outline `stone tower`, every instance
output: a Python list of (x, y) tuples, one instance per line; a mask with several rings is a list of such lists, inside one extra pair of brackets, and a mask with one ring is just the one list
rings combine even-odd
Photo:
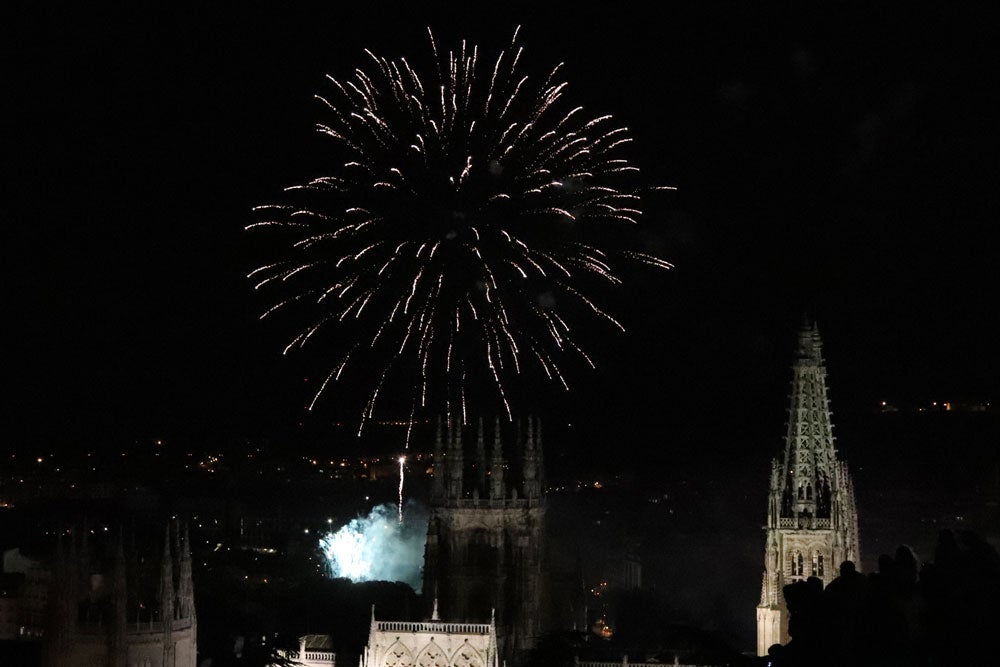
[(799, 334), (783, 455), (772, 461), (767, 511), (765, 562), (760, 603), (757, 607), (757, 653), (765, 656), (770, 645), (788, 642), (788, 613), (782, 591), (784, 585), (813, 576), (822, 579), (825, 586), (836, 577), (840, 563), (848, 559), (859, 565), (858, 524), (852, 484), (846, 463), (837, 459), (819, 332), (815, 324), (805, 323)]
[(543, 543), (545, 511), (544, 482), (540, 420), (531, 418), (505, 423), (498, 418), (488, 430), (480, 418), (473, 429), (443, 428), (439, 421), (435, 441), (430, 520), (426, 545), (423, 590), (425, 600), (438, 603), (441, 615), (453, 622), (485, 623), (494, 620), (501, 657), (509, 661), (532, 647), (541, 630)]
[[(134, 547), (126, 549), (123, 534), (105, 545), (92, 544), (87, 528), (69, 531), (68, 541), (62, 534), (57, 538), (48, 623), (42, 643), (42, 664), (47, 667), (127, 667), (134, 665), (153, 667), (195, 667), (197, 660), (197, 627), (192, 576), (190, 544), (186, 525), (173, 524), (164, 528), (161, 558), (148, 558), (148, 567), (141, 568)], [(69, 541), (68, 555), (64, 542)]]

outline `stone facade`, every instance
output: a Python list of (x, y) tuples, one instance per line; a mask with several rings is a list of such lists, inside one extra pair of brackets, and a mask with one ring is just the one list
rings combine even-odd
[(336, 667), (336, 656), (332, 649), (332, 639), (327, 635), (317, 635), (313, 634), (299, 637), (299, 651), (291, 651), (279, 650), (277, 655), (302, 667)]
[(499, 655), (495, 625), (491, 622), (487, 624), (467, 623), (446, 623), (434, 618), (430, 621), (412, 622), (377, 621), (373, 610), (369, 639), (360, 661), (360, 667), (438, 667), (444, 665), (451, 667), (499, 667)]
[[(130, 548), (128, 557), (121, 537), (114, 541), (113, 554), (92, 554), (85, 529), (70, 534), (68, 554), (60, 538), (53, 572), (48, 621), (43, 641), (43, 666), (50, 667), (195, 667), (197, 663), (197, 622), (194, 601), (190, 546), (186, 527), (176, 525), (165, 529), (162, 557), (151, 561), (158, 564), (157, 572), (144, 572), (134, 548)], [(99, 566), (111, 560), (109, 573)]]
[[(430, 516), (426, 546), (423, 589), (424, 599), (439, 602), (443, 614), (456, 621), (472, 623), (495, 622), (501, 658), (512, 662), (514, 655), (530, 649), (542, 629), (545, 502), (540, 420), (530, 418), (503, 424), (499, 418), (494, 422), (491, 437), (486, 437), (482, 420), (477, 423), (473, 438), (459, 427), (443, 429), (439, 422), (435, 444)], [(491, 449), (487, 456), (487, 438)]]
[(815, 324), (806, 324), (799, 333), (797, 354), (794, 364), (788, 423), (783, 454), (772, 461), (766, 531), (765, 561), (760, 602), (757, 608), (757, 655), (766, 655), (770, 645), (788, 643), (788, 613), (782, 592), (784, 585), (813, 576), (828, 584), (837, 576), (839, 564), (848, 559), (859, 565), (858, 522), (852, 483), (846, 463), (837, 459), (819, 332)]

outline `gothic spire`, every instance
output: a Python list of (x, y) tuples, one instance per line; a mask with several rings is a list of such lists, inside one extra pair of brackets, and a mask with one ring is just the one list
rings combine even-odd
[(171, 539), (169, 522), (165, 528), (164, 539), (164, 545), (161, 563), (161, 576), (159, 593), (160, 595), (160, 612), (161, 620), (168, 624), (173, 620), (174, 614), (174, 601), (175, 593), (173, 579), (173, 575), (172, 558), (170, 546)]
[(765, 565), (760, 602), (757, 607), (758, 655), (766, 655), (771, 644), (788, 642), (788, 611), (782, 592), (786, 583), (816, 576), (827, 584), (834, 578), (836, 566), (845, 560), (858, 560), (857, 517), (852, 486), (846, 463), (838, 459), (833, 434), (821, 340), (816, 324), (806, 319), (800, 329), (793, 367), (793, 375), (783, 453), (772, 461), (764, 557)]
[(830, 408), (827, 396), (826, 372), (821, 353), (822, 345), (817, 325), (805, 323), (799, 333), (796, 357), (793, 367), (793, 376), (784, 453), (784, 467), (781, 516), (829, 516), (831, 487), (834, 483), (837, 465)]
[(179, 618), (195, 618), (192, 567), (190, 547), (189, 527), (186, 520), (183, 524), (183, 536), (179, 556), (178, 596), (179, 604)]
[(490, 479), (490, 498), (494, 500), (502, 500), (506, 494), (504, 479), (505, 462), (503, 458), (503, 449), (500, 422), (500, 418), (496, 417), (494, 428), (494, 439), (492, 449), (492, 457)]
[(161, 565), (160, 598), (160, 615), (162, 623), (163, 641), (163, 659), (161, 664), (172, 665), (174, 657), (174, 642), (172, 637), (174, 616), (174, 602), (176, 593), (174, 588), (172, 555), (170, 547), (171, 539), (170, 522), (165, 526), (164, 547)]
[(523, 489), (525, 497), (530, 500), (539, 498), (541, 494), (540, 481), (538, 477), (538, 460), (536, 454), (534, 419), (529, 415), (527, 418), (527, 436), (525, 441), (522, 461), (523, 465), (522, 473), (523, 475)]
[(477, 420), (476, 456), (475, 463), (477, 470), (477, 489), (483, 493), (488, 495), (487, 480), (487, 472), (489, 463), (487, 459), (484, 435), (483, 420), (481, 416)]
[(438, 415), (437, 420), (433, 454), (433, 466), (431, 496), (432, 501), (439, 501), (445, 496), (445, 458), (443, 441), (442, 436), (442, 419)]
[(463, 445), (461, 427), (459, 424), (455, 424), (449, 431), (448, 472), (448, 497), (451, 499), (461, 499), (463, 492), (464, 458)]

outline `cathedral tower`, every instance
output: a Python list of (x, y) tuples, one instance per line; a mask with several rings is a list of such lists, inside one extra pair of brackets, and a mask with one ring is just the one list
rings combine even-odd
[[(134, 548), (128, 548), (131, 558), (127, 557), (123, 531), (114, 539), (101, 544), (97, 539), (89, 540), (87, 528), (68, 531), (68, 538), (61, 534), (57, 538), (47, 630), (42, 640), (42, 664), (47, 667), (127, 667), (131, 665), (148, 665), (152, 667), (194, 667), (197, 662), (197, 627), (187, 524), (168, 524), (163, 530), (162, 557), (147, 559), (141, 568)], [(69, 541), (68, 554), (64, 541)]]
[(767, 513), (765, 563), (760, 603), (757, 607), (757, 653), (765, 656), (770, 645), (788, 642), (788, 612), (782, 593), (784, 585), (813, 576), (828, 584), (836, 577), (839, 564), (848, 559), (859, 564), (858, 523), (852, 484), (846, 463), (837, 459), (818, 327), (806, 323), (799, 334), (797, 354), (793, 367), (793, 379), (784, 449), (781, 458), (772, 460)]
[(508, 661), (532, 647), (541, 630), (542, 569), (545, 504), (540, 419), (530, 418), (509, 423), (497, 419), (489, 429), (479, 420), (466, 436), (459, 425), (443, 430), (439, 422), (435, 443), (430, 516), (425, 556), (423, 591), (425, 599), (439, 604), (441, 616), (453, 622), (484, 623), (494, 619), (501, 656)]

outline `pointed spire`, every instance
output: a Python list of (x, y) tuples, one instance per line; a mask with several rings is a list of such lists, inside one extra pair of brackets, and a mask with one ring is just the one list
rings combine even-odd
[(457, 426), (450, 432), (450, 446), (448, 454), (449, 459), (448, 468), (448, 498), (452, 500), (457, 500), (461, 498), (463, 494), (464, 461), (461, 428)]
[(490, 478), (490, 499), (494, 501), (500, 501), (506, 496), (506, 490), (504, 482), (505, 462), (503, 458), (503, 448), (500, 427), (500, 418), (497, 417), (495, 423)]
[[(837, 458), (822, 349), (822, 342), (817, 324), (805, 317), (798, 333), (783, 453), (772, 461), (767, 510), (767, 534), (765, 552), (765, 571), (761, 581), (761, 596), (758, 608), (758, 655), (765, 655), (770, 644), (787, 642), (787, 610), (781, 589), (786, 583), (809, 576), (818, 576), (828, 582), (834, 577), (831, 565), (842, 562), (848, 553), (857, 554), (857, 516), (846, 464)], [(783, 535), (790, 531), (810, 533), (809, 553), (798, 554), (784, 545)]]
[(538, 461), (535, 448), (533, 418), (529, 415), (527, 419), (527, 437), (525, 441), (524, 450), (522, 460), (523, 482), (523, 488), (524, 496), (531, 501), (541, 497), (541, 486), (538, 474)]
[(183, 546), (181, 556), (182, 561), (191, 559), (189, 529), (189, 525), (186, 520), (183, 524)]
[(799, 332), (796, 359), (793, 365), (793, 377), (783, 463), (781, 467), (781, 492), (772, 486), (772, 492), (780, 495), (780, 516), (792, 519), (806, 528), (814, 527), (819, 519), (830, 519), (831, 485), (836, 475), (837, 460), (829, 401), (827, 397), (826, 372), (821, 354), (821, 342), (817, 325), (807, 321)]
[(438, 597), (435, 595), (431, 620), (437, 622), (441, 621), (439, 614)]
[(160, 598), (160, 616), (166, 628), (174, 618), (174, 601), (175, 593), (173, 579), (172, 554), (170, 548), (171, 535), (169, 522), (165, 527), (163, 552), (161, 560), (161, 575), (159, 592)]
[(797, 357), (799, 361), (809, 361), (820, 366), (823, 362), (821, 354), (821, 350), (822, 346), (818, 326), (815, 322), (810, 322), (807, 316), (804, 320), (799, 332), (798, 339)]
[(477, 483), (476, 490), (488, 495), (487, 478), (487, 472), (489, 465), (487, 458), (484, 435), (483, 420), (481, 416), (477, 420), (476, 460), (475, 461), (477, 472)]
[(502, 445), (501, 430), (500, 417), (498, 416), (495, 420), (494, 430), (493, 453), (494, 460), (502, 459)]
[(183, 536), (179, 557), (178, 595), (179, 605), (179, 618), (192, 618), (196, 617), (194, 602), (192, 567), (190, 548), (189, 526), (186, 520), (183, 524)]
[(171, 526), (173, 549), (173, 555), (175, 568), (179, 564), (180, 550), (180, 524), (176, 517), (172, 518)]
[(432, 503), (438, 503), (445, 497), (445, 478), (446, 460), (442, 437), (442, 417), (438, 415), (437, 420), (433, 456), (433, 464), (431, 494), (431, 499)]
[(161, 565), (160, 600), (160, 615), (162, 623), (163, 639), (163, 656), (161, 665), (174, 665), (174, 641), (172, 637), (173, 625), (175, 618), (175, 598), (176, 594), (173, 577), (173, 559), (170, 548), (171, 538), (171, 528), (169, 520), (165, 526), (164, 541), (164, 548)]

